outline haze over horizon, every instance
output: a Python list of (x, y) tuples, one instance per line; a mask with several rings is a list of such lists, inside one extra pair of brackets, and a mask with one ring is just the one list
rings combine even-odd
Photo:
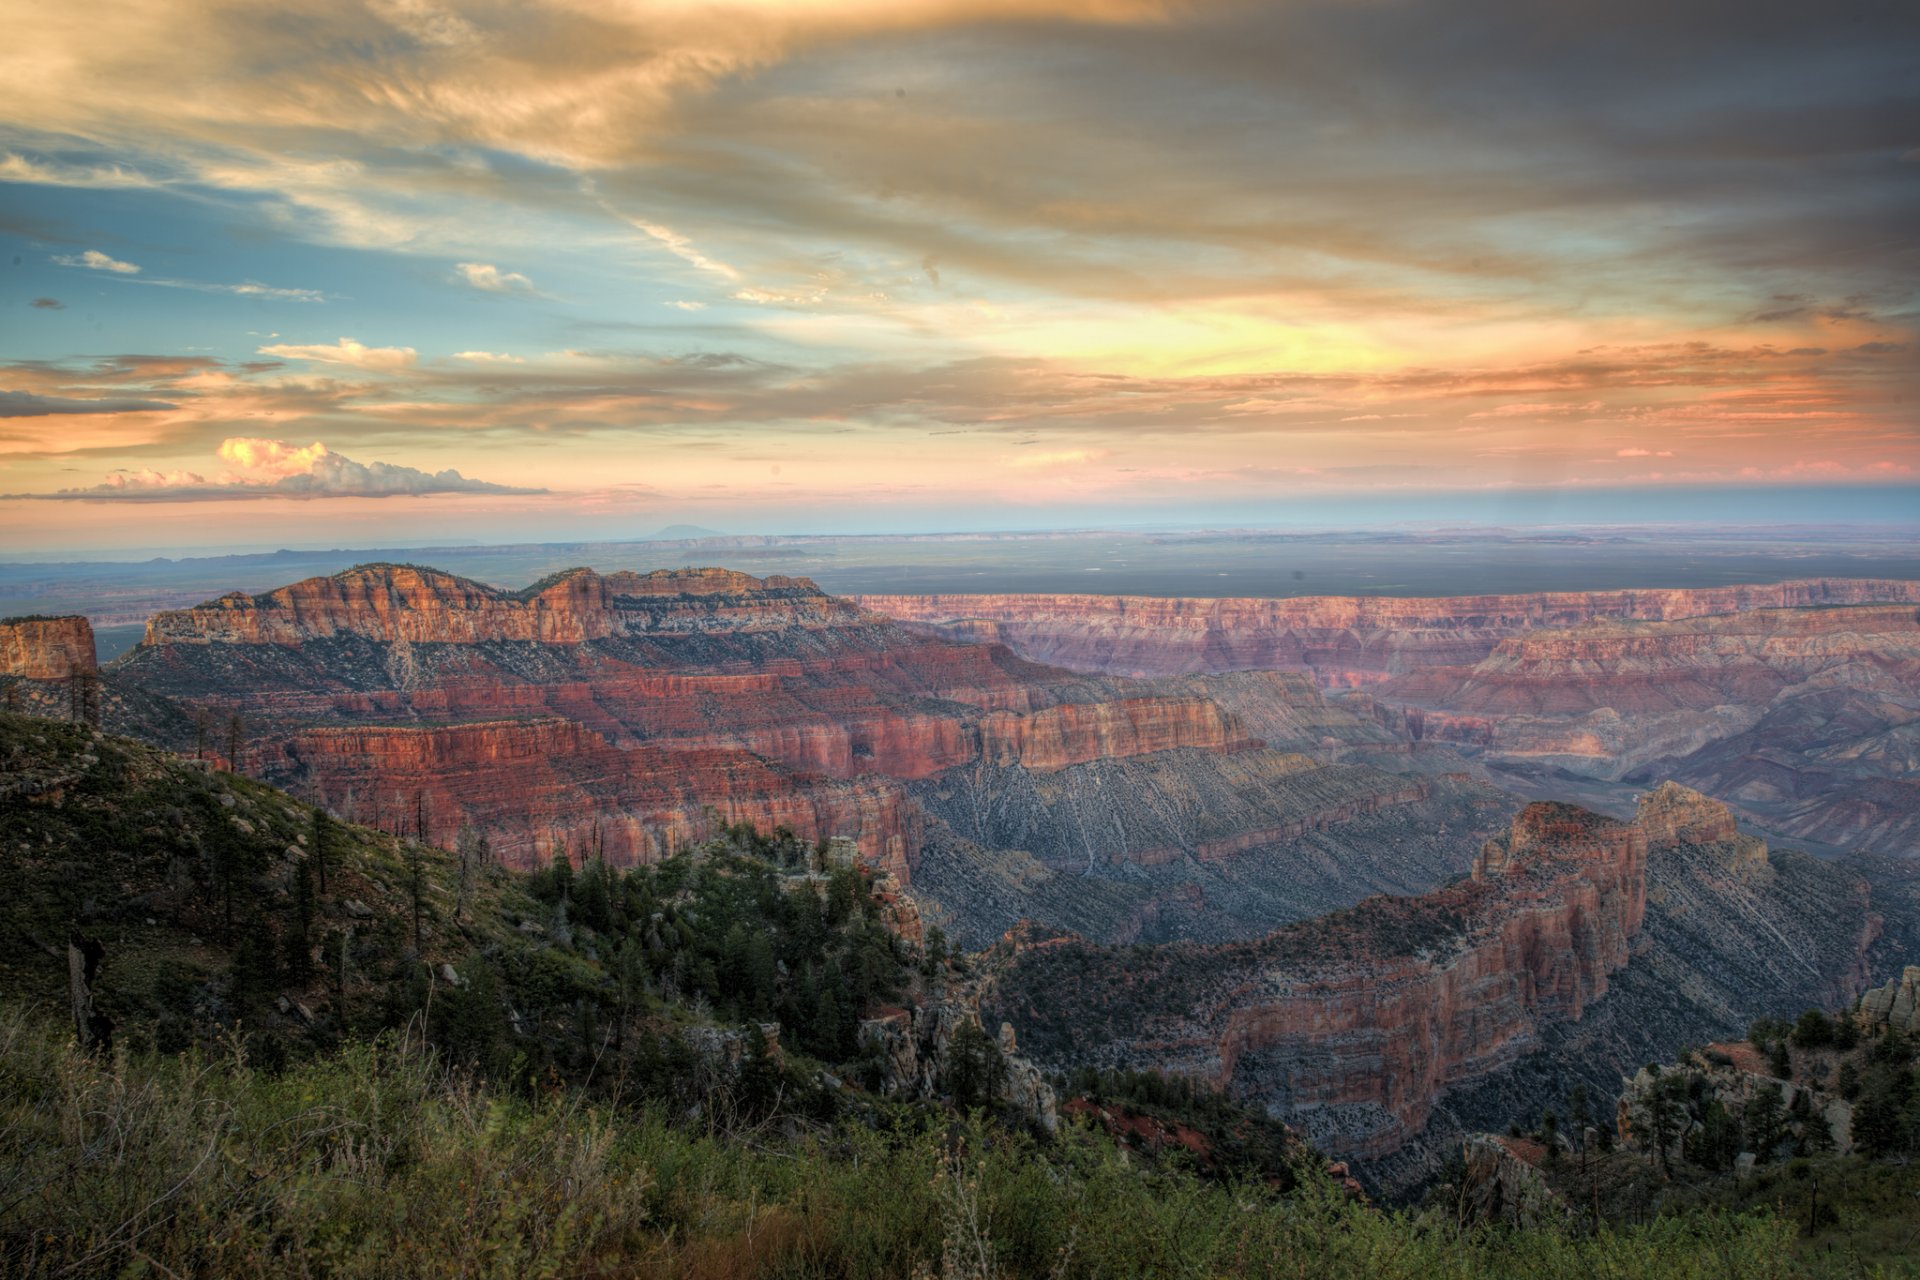
[(1135, 526), (1913, 522), (1919, 508), (1920, 12), (1888, 0), (1838, 4), (1239, 3), (1163, 0), (476, 3), (165, 0), (62, 8), (10, 0), (0, 85), (0, 541), (15, 554), (632, 538), (681, 522), (741, 533), (899, 533)]

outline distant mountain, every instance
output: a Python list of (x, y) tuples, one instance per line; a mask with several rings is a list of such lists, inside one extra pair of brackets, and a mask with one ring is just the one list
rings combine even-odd
[(703, 538), (727, 536), (723, 532), (692, 524), (672, 524), (640, 539), (640, 541), (679, 541)]

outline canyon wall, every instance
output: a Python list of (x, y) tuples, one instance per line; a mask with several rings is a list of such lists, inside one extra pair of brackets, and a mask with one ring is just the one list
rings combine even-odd
[(1447, 597), (1170, 598), (1075, 595), (868, 595), (855, 598), (864, 608), (962, 638), (1003, 643), (1026, 658), (1070, 669), (1128, 675), (1164, 675), (1266, 669), (1311, 671), (1327, 688), (1365, 685), (1426, 666), (1468, 666), (1488, 656), (1500, 640), (1529, 630), (1570, 627), (1601, 618), (1666, 620), (1754, 610), (1887, 602), (1920, 603), (1920, 582), (1860, 579), (1818, 579), (1774, 584), (1715, 588)]
[[(1398, 807), (1416, 828), (1431, 819), (1427, 784), (1268, 750), (1202, 681), (1156, 683), (1080, 675), (1031, 663), (1005, 648), (914, 633), (800, 580), (705, 569), (641, 574), (572, 571), (514, 593), (415, 566), (371, 565), (256, 596), (233, 595), (152, 619), (145, 641), (111, 667), (115, 686), (240, 715), (248, 732), (247, 766), (284, 786), (342, 804), (349, 792), (378, 825), (415, 824), (412, 796), (426, 804), (428, 834), (442, 842), (465, 821), (491, 832), (506, 862), (534, 866), (558, 846), (598, 848), (616, 863), (653, 858), (705, 831), (706, 815), (858, 840), (865, 855), (910, 883), (931, 821), (1056, 864), (1168, 868), (1166, 895), (1207, 867), (1257, 859), (1278, 845)], [(1283, 678), (1254, 675), (1231, 691), (1239, 704), (1276, 731), (1386, 737)], [(1421, 887), (1463, 869), (1477, 840), (1468, 803), (1450, 797), (1448, 838), (1400, 861)], [(1347, 882), (1374, 887), (1368, 871), (1356, 866)], [(1317, 876), (1318, 893), (1341, 877)]]
[(25, 617), (0, 620), (0, 674), (35, 681), (64, 680), (75, 674), (89, 674), (96, 671), (95, 642), (90, 623), (80, 615), (59, 617)]
[(1425, 1128), (1435, 1103), (1449, 1088), (1499, 1070), (1538, 1048), (1546, 1028), (1580, 1021), (1632, 959), (1649, 907), (1650, 862), (1694, 856), (1694, 840), (1707, 840), (1715, 858), (1734, 825), (1724, 806), (1683, 788), (1665, 787), (1645, 798), (1638, 819), (1623, 824), (1563, 803), (1536, 803), (1520, 812), (1505, 835), (1487, 842), (1468, 879), (1416, 897), (1368, 899), (1351, 909), (1290, 926), (1256, 941), (1215, 946), (1169, 945), (1120, 957), (1070, 935), (1016, 931), (996, 953), (990, 989), (994, 1014), (1011, 1020), (1031, 1053), (1049, 1067), (1154, 1065), (1199, 1077), (1266, 1105), (1335, 1153), (1376, 1159), (1395, 1150)]
[(554, 718), (409, 728), (380, 726), (307, 728), (277, 747), (274, 758), (254, 761), (267, 775), (304, 777), (312, 798), (354, 820), (409, 833), (450, 848), (463, 824), (486, 830), (496, 860), (522, 869), (543, 866), (557, 852), (598, 853), (615, 866), (658, 859), (718, 834), (719, 826), (747, 822), (766, 832), (784, 826), (808, 842), (836, 836), (854, 839), (866, 861), (907, 882), (921, 840), (923, 820), (897, 783), (877, 778), (847, 780), (795, 773), (749, 752), (716, 748), (617, 748), (577, 723)]

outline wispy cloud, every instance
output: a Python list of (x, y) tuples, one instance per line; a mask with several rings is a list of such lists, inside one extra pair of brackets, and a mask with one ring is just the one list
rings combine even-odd
[(81, 188), (144, 188), (156, 185), (154, 181), (143, 174), (122, 165), (114, 164), (75, 165), (32, 159), (17, 153), (0, 153), (0, 183), (12, 183)]
[(118, 260), (99, 250), (88, 250), (80, 255), (56, 255), (52, 260), (59, 265), (101, 271), (137, 284), (274, 300), (304, 302), (323, 302), (329, 296), (322, 291), (313, 289), (271, 286), (252, 281), (233, 284), (217, 283), (144, 275), (142, 267), (130, 262)]
[(116, 259), (101, 251), (90, 249), (79, 255), (60, 255), (52, 259), (59, 265), (75, 267), (126, 275), (138, 274), (142, 269), (133, 263)]
[(120, 398), (105, 398), (95, 399), (42, 395), (21, 391), (0, 390), (0, 418), (13, 418), (76, 415), (142, 413), (173, 409), (176, 405), (167, 401)]
[(528, 277), (520, 273), (502, 270), (491, 264), (464, 262), (456, 264), (457, 275), (467, 284), (483, 291), (501, 293), (529, 293), (534, 291), (533, 283)]
[(325, 364), (337, 364), (377, 373), (400, 373), (414, 366), (418, 358), (416, 350), (410, 347), (370, 347), (350, 337), (343, 337), (333, 344), (274, 344), (258, 348), (259, 354), (286, 359), (295, 359)]

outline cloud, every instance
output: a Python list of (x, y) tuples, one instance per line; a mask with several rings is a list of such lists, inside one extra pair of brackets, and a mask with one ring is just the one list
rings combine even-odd
[(342, 337), (334, 344), (276, 344), (258, 348), (258, 354), (329, 364), (337, 364), (377, 373), (399, 373), (413, 367), (417, 361), (417, 352), (411, 347), (369, 347), (350, 337)]
[(11, 183), (83, 188), (145, 188), (157, 185), (145, 175), (119, 165), (71, 165), (30, 159), (18, 153), (0, 153), (0, 183)]
[(498, 353), (474, 350), (455, 353), (455, 359), (481, 364), (525, 364), (525, 358), (506, 353)]
[(142, 268), (132, 263), (115, 259), (101, 251), (89, 249), (77, 256), (69, 255), (57, 256), (52, 260), (60, 265), (104, 271), (116, 274), (130, 275), (139, 273)]
[(320, 290), (271, 286), (252, 281), (235, 284), (214, 283), (173, 278), (144, 276), (140, 266), (113, 258), (98, 250), (87, 250), (82, 254), (57, 256), (52, 260), (61, 265), (103, 271), (141, 285), (286, 301), (309, 302), (324, 302), (328, 296)]
[(65, 304), (55, 298), (42, 296), (34, 298), (30, 304), (33, 308), (49, 310), (65, 310)]
[(276, 478), (309, 474), (320, 459), (330, 456), (327, 446), (317, 441), (308, 446), (296, 447), (279, 440), (245, 437), (234, 437), (223, 440), (216, 453), (221, 459), (245, 470)]
[(1673, 451), (1669, 450), (1654, 451), (1639, 447), (1628, 447), (1617, 450), (1615, 456), (1621, 459), (1651, 457), (1674, 457)]
[(704, 310), (707, 304), (699, 301), (675, 299), (666, 301), (664, 305), (685, 311), (695, 311)]
[(229, 472), (215, 482), (185, 468), (163, 472), (150, 469), (115, 471), (94, 487), (65, 489), (49, 494), (12, 494), (5, 497), (62, 500), (207, 501), (264, 499), (376, 498), (452, 494), (524, 495), (542, 493), (546, 490), (503, 485), (467, 478), (453, 468), (434, 472), (378, 461), (365, 464), (330, 450), (322, 441), (303, 446), (276, 439), (234, 437), (221, 442), (217, 455), (245, 474)]
[(465, 282), (475, 288), (490, 292), (509, 293), (533, 293), (533, 284), (527, 276), (516, 272), (502, 272), (497, 266), (481, 263), (464, 262), (456, 264), (456, 270)]
[(1111, 456), (1111, 449), (1076, 449), (1059, 451), (1019, 454), (1008, 460), (1007, 465), (1015, 469), (1036, 469), (1083, 465), (1102, 460)]
[(14, 418), (73, 415), (136, 413), (174, 409), (176, 405), (164, 401), (133, 399), (89, 399), (42, 395), (19, 391), (0, 390), (0, 418)]

